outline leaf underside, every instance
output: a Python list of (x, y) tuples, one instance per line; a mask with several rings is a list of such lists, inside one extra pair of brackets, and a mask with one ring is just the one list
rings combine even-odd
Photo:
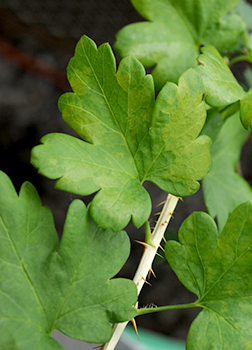
[(131, 218), (136, 227), (140, 227), (148, 220), (151, 209), (150, 197), (142, 185), (146, 181), (151, 181), (165, 191), (181, 197), (190, 195), (197, 191), (199, 185), (197, 181), (205, 176), (210, 167), (210, 140), (204, 136), (198, 136), (205, 122), (205, 109), (202, 100), (202, 83), (197, 73), (192, 69), (186, 72), (180, 79), (178, 86), (172, 83), (165, 85), (155, 103), (153, 81), (150, 75), (146, 76), (143, 66), (135, 59), (130, 56), (122, 60), (116, 73), (114, 54), (108, 44), (102, 45), (97, 49), (93, 41), (84, 35), (77, 45), (75, 54), (68, 67), (68, 77), (74, 93), (66, 93), (59, 99), (59, 107), (65, 120), (79, 135), (85, 141), (63, 134), (49, 134), (42, 139), (43, 144), (32, 149), (32, 163), (44, 175), (52, 179), (57, 179), (56, 188), (83, 195), (88, 195), (98, 191), (92, 202), (90, 210), (92, 218), (99, 226), (117, 231), (125, 227)]
[(179, 239), (181, 243), (169, 241), (166, 246), (166, 256), (174, 271), (186, 288), (198, 296), (197, 306), (204, 308), (194, 321), (190, 329), (187, 340), (187, 350), (224, 350), (235, 349), (252, 350), (252, 335), (251, 331), (252, 323), (252, 282), (251, 278), (252, 270), (252, 234), (252, 203), (245, 203), (238, 206), (230, 216), (220, 236), (213, 220), (207, 213), (195, 212), (184, 221), (179, 231)]
[(166, 81), (172, 81), (177, 83), (179, 77), (186, 69), (196, 66), (196, 59), (201, 45), (213, 45), (221, 52), (228, 50), (237, 42), (237, 38), (245, 29), (245, 24), (242, 18), (234, 13), (230, 14), (223, 19), (224, 15), (235, 7), (239, 0), (227, 0), (225, 1), (213, 0), (208, 1), (201, 0), (131, 0), (133, 5), (143, 18), (149, 22), (142, 22), (128, 25), (119, 31), (116, 37), (117, 39), (115, 46), (116, 51), (123, 57), (131, 54), (138, 58), (147, 68), (156, 65), (153, 71), (153, 75), (156, 87), (159, 91)]
[(76, 200), (72, 202), (68, 212), (63, 235), (60, 246), (55, 228), (51, 211), (46, 207), (42, 207), (37, 193), (32, 185), (28, 182), (23, 185), (18, 196), (10, 180), (4, 173), (0, 172), (0, 330), (0, 349), (37, 350), (64, 349), (50, 336), (55, 328), (73, 338), (90, 342), (102, 343), (108, 341), (112, 334), (110, 323), (125, 321), (135, 316), (136, 310), (132, 307), (137, 299), (136, 287), (132, 280), (120, 279), (110, 280), (122, 267), (129, 255), (130, 249), (130, 243), (126, 232), (120, 232), (116, 235), (110, 230), (105, 231), (99, 228), (91, 221), (88, 211), (82, 201)]

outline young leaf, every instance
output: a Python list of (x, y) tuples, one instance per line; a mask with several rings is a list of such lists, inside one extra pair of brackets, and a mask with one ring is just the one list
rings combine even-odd
[(202, 48), (203, 53), (199, 56), (198, 60), (201, 65), (196, 68), (196, 69), (200, 74), (202, 78), (204, 86), (206, 103), (214, 107), (224, 107), (238, 101), (240, 102), (240, 115), (243, 126), (247, 129), (252, 127), (252, 90), (246, 93), (236, 80), (226, 63), (215, 48), (210, 46)]
[(144, 181), (151, 181), (165, 191), (177, 196), (187, 196), (196, 192), (199, 186), (197, 180), (205, 176), (210, 166), (210, 139), (204, 136), (198, 136), (205, 122), (205, 111), (202, 99), (202, 83), (198, 74), (192, 69), (186, 72), (180, 79), (178, 86), (169, 82), (160, 93), (155, 104), (152, 76), (145, 74), (143, 66), (135, 59), (130, 56), (122, 60), (116, 74), (114, 57), (108, 44), (102, 45), (97, 49), (93, 41), (83, 36), (77, 46), (75, 56), (70, 62), (68, 69), (68, 76), (74, 92), (65, 94), (59, 99), (59, 106), (65, 120), (87, 143), (71, 136), (60, 134), (49, 134), (42, 139), (43, 144), (32, 149), (32, 162), (42, 174), (52, 179), (59, 179), (56, 183), (57, 188), (83, 195), (87, 195), (99, 191), (93, 200), (90, 209), (93, 220), (102, 228), (111, 228), (116, 231), (125, 227), (131, 218), (136, 227), (143, 225), (148, 219), (151, 209), (151, 202), (148, 194), (142, 186)]
[(117, 41), (114, 47), (123, 58), (130, 53), (137, 58), (147, 67), (156, 65), (153, 74), (156, 87), (159, 91), (166, 81), (170, 81), (177, 82), (180, 75), (187, 69), (196, 65), (196, 59), (200, 45), (213, 45), (222, 52), (226, 49), (230, 49), (237, 41), (237, 37), (245, 30), (245, 24), (241, 17), (235, 14), (231, 14), (224, 20), (221, 18), (236, 5), (239, 0), (229, 0), (223, 1), (211, 0), (207, 1), (203, 0), (130, 0), (136, 9), (149, 22), (142, 22), (129, 25), (120, 30), (116, 37)]
[(123, 279), (108, 280), (117, 273), (129, 256), (130, 246), (128, 235), (123, 231), (115, 235), (111, 230), (105, 232), (99, 228), (90, 220), (88, 211), (81, 200), (73, 201), (69, 209), (60, 246), (54, 226), (52, 214), (48, 208), (42, 206), (37, 193), (31, 183), (25, 183), (22, 187), (18, 197), (10, 180), (4, 173), (0, 172), (0, 329), (0, 349), (37, 350), (64, 349), (50, 336), (55, 328), (71, 337), (88, 342), (107, 342), (113, 333), (109, 322), (121, 322), (135, 317), (136, 311), (132, 306), (137, 300), (136, 286), (132, 281)]
[(166, 245), (166, 256), (170, 264), (182, 283), (192, 292), (198, 296), (198, 301), (193, 305), (204, 308), (191, 326), (187, 340), (187, 350), (194, 350), (240, 349), (247, 350), (252, 349), (252, 335), (251, 331), (252, 323), (252, 281), (250, 277), (252, 273), (252, 256), (251, 252), (252, 242), (252, 207), (251, 203), (245, 203), (236, 208), (229, 218), (220, 236), (213, 220), (207, 213), (195, 212), (184, 221), (179, 231), (179, 239), (181, 243), (169, 240)]
[(246, 201), (252, 201), (252, 194), (251, 187), (245, 179), (236, 172), (237, 165), (239, 160), (241, 149), (248, 136), (248, 131), (244, 130), (239, 120), (239, 113), (236, 113), (235, 115), (226, 120), (213, 144), (212, 151), (212, 157), (213, 165), (210, 171), (203, 180), (202, 184), (204, 199), (209, 213), (213, 218), (217, 217), (219, 229), (221, 231), (230, 213), (240, 204)]

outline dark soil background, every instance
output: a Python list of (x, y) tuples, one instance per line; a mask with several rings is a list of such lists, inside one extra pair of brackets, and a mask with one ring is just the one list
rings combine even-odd
[[(52, 209), (59, 235), (61, 234), (67, 209), (71, 201), (77, 196), (54, 189), (54, 181), (49, 180), (37, 174), (37, 170), (30, 165), (30, 151), (32, 147), (38, 144), (41, 137), (50, 132), (62, 132), (74, 135), (73, 131), (65, 124), (57, 107), (57, 101), (60, 95), (66, 91), (70, 91), (65, 72), (67, 64), (74, 52), (74, 48), (79, 38), (84, 34), (88, 35), (99, 45), (108, 41), (113, 47), (116, 32), (127, 24), (142, 20), (131, 4), (129, 0), (70, 0), (1, 0), (0, 5), (0, 127), (1, 131), (0, 150), (0, 168), (10, 177), (18, 191), (23, 181), (30, 181), (37, 189), (44, 205), (48, 205)], [(195, 296), (188, 292), (180, 283), (164, 259), (160, 259), (153, 268), (158, 278), (151, 278), (152, 287), (146, 285), (140, 297), (140, 306), (152, 303), (158, 305), (187, 303), (195, 300)], [(138, 318), (138, 325), (185, 340), (190, 325), (199, 310), (178, 310), (176, 311), (164, 312)], [(190, 197), (179, 203), (170, 228), (176, 232), (184, 219), (195, 210), (205, 210), (202, 195), (200, 191), (195, 195)], [(132, 278), (142, 252), (142, 246), (135, 244), (135, 239), (141, 240), (143, 236), (143, 230), (138, 231), (130, 224), (126, 229), (132, 239), (132, 255), (121, 272), (121, 276)], [(152, 197), (154, 212), (159, 211), (156, 205), (165, 199), (166, 195), (149, 182), (146, 186)], [(251, 162), (251, 145), (244, 151), (246, 162)], [(247, 170), (247, 178), (251, 180), (251, 171)], [(92, 198), (85, 198), (86, 204)], [(238, 71), (244, 67), (238, 67)]]

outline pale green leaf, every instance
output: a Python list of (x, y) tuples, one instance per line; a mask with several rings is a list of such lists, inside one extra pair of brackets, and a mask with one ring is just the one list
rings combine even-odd
[[(237, 36), (242, 34), (242, 32), (245, 32), (245, 25), (243, 19), (238, 15), (232, 13), (223, 21), (215, 23), (209, 26), (209, 29), (205, 35), (203, 40), (205, 46), (210, 45), (215, 47), (221, 53), (225, 56), (228, 50), (232, 52), (234, 50), (235, 52), (235, 44), (239, 44), (238, 39), (237, 41)], [(245, 48), (243, 42), (241, 44), (241, 49)]]
[(122, 57), (124, 57), (129, 54), (133, 55), (137, 58), (147, 67), (156, 65), (153, 74), (156, 87), (159, 91), (166, 81), (170, 81), (177, 82), (179, 77), (186, 69), (196, 66), (196, 58), (198, 55), (200, 45), (213, 45), (221, 52), (231, 48), (237, 41), (237, 37), (243, 33), (245, 29), (245, 24), (241, 17), (235, 14), (231, 14), (224, 19), (222, 17), (236, 5), (239, 0), (228, 0), (224, 1), (210, 0), (132, 0), (132, 4), (136, 9), (148, 22), (142, 22), (129, 25), (120, 30), (116, 36), (117, 40), (115, 48)]
[(213, 143), (215, 141), (223, 125), (223, 120), (221, 114), (215, 109), (209, 109), (207, 112), (207, 116), (205, 124), (201, 132), (202, 135), (206, 135), (210, 137)]
[(240, 106), (241, 120), (243, 125), (246, 129), (251, 128), (252, 128), (252, 88), (250, 88), (250, 89), (247, 93), (240, 101)]
[(213, 218), (217, 218), (219, 228), (221, 231), (230, 213), (240, 204), (246, 201), (252, 201), (252, 194), (251, 187), (245, 179), (236, 172), (241, 150), (248, 136), (248, 131), (244, 130), (239, 120), (239, 113), (226, 120), (213, 144), (212, 151), (212, 157), (213, 165), (210, 171), (202, 181), (203, 196), (209, 213)]
[(112, 334), (110, 323), (131, 319), (136, 314), (136, 310), (131, 306), (137, 301), (136, 285), (132, 281), (124, 279), (116, 279), (110, 280), (122, 267), (130, 253), (130, 244), (126, 231), (115, 234), (110, 230), (104, 232), (91, 221), (88, 211), (82, 201), (78, 200), (73, 201), (69, 209), (60, 246), (54, 224), (52, 214), (48, 207), (42, 207), (37, 193), (31, 183), (25, 183), (22, 187), (18, 197), (10, 180), (4, 173), (0, 172), (0, 327), (0, 349), (37, 350), (58, 350), (63, 349), (51, 336), (53, 330), (57, 329), (69, 336), (80, 340), (99, 343), (108, 341)]
[(196, 71), (201, 75), (204, 85), (205, 99), (208, 104), (214, 107), (224, 107), (236, 102), (240, 102), (240, 115), (243, 126), (247, 129), (252, 127), (252, 115), (251, 111), (252, 105), (252, 95), (251, 91), (246, 93), (233, 75), (230, 69), (218, 52), (214, 47), (209, 46), (201, 49), (203, 53), (199, 56), (198, 60), (201, 65), (196, 68)]
[(235, 9), (236, 12), (244, 19), (248, 30), (252, 30), (252, 20), (251, 22), (252, 14), (252, 7), (250, 3), (245, 0), (240, 0), (237, 5)]
[[(249, 67), (248, 67), (244, 70), (243, 74), (246, 84), (246, 86), (250, 87), (248, 88), (252, 87), (252, 69)], [(252, 46), (252, 41), (251, 43), (251, 48)], [(252, 36), (251, 37), (252, 39)]]
[(210, 166), (210, 140), (204, 136), (198, 136), (205, 122), (205, 110), (202, 98), (202, 83), (198, 74), (192, 68), (181, 77), (178, 86), (172, 83), (166, 84), (155, 102), (152, 77), (145, 74), (143, 66), (135, 59), (130, 56), (122, 60), (116, 74), (114, 58), (110, 48), (106, 43), (97, 49), (94, 43), (87, 37), (82, 37), (77, 46), (75, 56), (70, 62), (68, 69), (68, 76), (74, 92), (65, 94), (60, 98), (59, 105), (65, 120), (86, 142), (63, 134), (49, 134), (42, 139), (43, 144), (34, 148), (32, 152), (32, 162), (44, 176), (54, 179), (59, 179), (56, 184), (57, 188), (83, 195), (87, 195), (99, 191), (91, 203), (91, 215), (94, 221), (103, 228), (111, 228), (116, 231), (125, 227), (132, 216), (133, 223), (138, 227), (148, 220), (151, 209), (150, 197), (142, 185), (146, 181), (151, 181), (165, 191), (178, 196), (187, 196), (197, 191), (199, 185), (197, 181), (205, 176)]
[(214, 221), (207, 213), (195, 212), (184, 221), (179, 231), (179, 239), (181, 243), (169, 240), (166, 245), (166, 256), (172, 268), (186, 288), (196, 294), (198, 299), (194, 305), (204, 308), (194, 321), (190, 329), (187, 340), (187, 350), (228, 350), (233, 349), (252, 350), (252, 344), (252, 282), (251, 278), (252, 272), (252, 207), (251, 203), (245, 203), (236, 208), (229, 218), (220, 236)]
[(205, 98), (206, 103), (212, 106), (217, 107), (222, 107), (238, 101), (246, 95), (245, 91), (243, 89), (237, 81), (224, 60), (215, 48), (211, 46), (201, 48), (202, 53), (199, 57), (198, 60), (200, 64), (195, 70), (198, 71), (202, 78), (204, 86)]
[(252, 51), (252, 33), (250, 33), (248, 37), (248, 44), (251, 51)]

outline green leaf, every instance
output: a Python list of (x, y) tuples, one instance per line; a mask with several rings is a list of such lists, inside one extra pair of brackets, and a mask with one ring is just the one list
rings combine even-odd
[[(246, 67), (243, 73), (243, 76), (245, 80), (246, 87), (250, 88), (251, 86), (252, 88), (252, 69), (250, 67)], [(252, 39), (252, 36), (251, 37)]]
[(187, 196), (196, 192), (199, 186), (197, 181), (205, 176), (210, 166), (210, 140), (204, 136), (198, 136), (205, 122), (205, 111), (202, 99), (202, 83), (198, 74), (192, 69), (186, 72), (181, 78), (178, 86), (169, 82), (160, 93), (155, 103), (152, 77), (145, 74), (144, 68), (137, 60), (129, 56), (122, 61), (116, 74), (114, 57), (109, 46), (105, 44), (97, 49), (93, 41), (83, 36), (77, 46), (75, 56), (70, 62), (68, 69), (68, 76), (74, 92), (65, 94), (59, 99), (59, 106), (65, 120), (87, 143), (71, 136), (60, 134), (49, 134), (42, 139), (43, 144), (32, 149), (32, 162), (42, 174), (52, 179), (59, 179), (56, 183), (57, 188), (83, 195), (87, 195), (99, 191), (93, 200), (90, 209), (92, 218), (99, 226), (117, 231), (125, 227), (131, 218), (136, 227), (143, 225), (148, 219), (151, 209), (150, 197), (142, 185), (145, 181), (151, 181), (165, 191), (178, 196)]
[(241, 120), (243, 125), (246, 129), (251, 128), (252, 128), (252, 88), (250, 88), (250, 89), (247, 93), (240, 101), (240, 106)]
[(207, 118), (204, 126), (201, 132), (202, 135), (206, 135), (210, 137), (213, 143), (215, 141), (223, 125), (223, 120), (221, 114), (215, 109), (209, 109), (207, 112)]
[[(251, 52), (252, 52), (252, 36), (251, 32), (248, 36), (248, 47)], [(252, 8), (250, 5), (251, 9), (252, 9)]]
[(201, 65), (196, 68), (196, 70), (201, 76), (204, 84), (205, 100), (208, 105), (215, 107), (225, 107), (240, 100), (240, 115), (243, 126), (247, 129), (252, 127), (252, 93), (251, 89), (247, 94), (239, 84), (233, 75), (230, 69), (225, 62), (216, 49), (213, 47), (208, 46), (201, 49), (203, 53), (199, 56), (198, 60)]
[(222, 107), (228, 105), (237, 101), (244, 97), (245, 93), (243, 89), (239, 84), (233, 75), (228, 66), (224, 60), (215, 48), (211, 46), (201, 48), (202, 53), (199, 57), (198, 60), (201, 65), (196, 68), (196, 69), (200, 74), (202, 78), (204, 86), (205, 97), (206, 103), (212, 106), (217, 107)]
[(53, 330), (57, 329), (69, 336), (80, 340), (99, 343), (108, 341), (112, 334), (111, 322), (124, 321), (133, 318), (137, 311), (131, 306), (137, 301), (137, 293), (135, 284), (131, 280), (119, 279), (108, 280), (119, 271), (129, 255), (130, 245), (126, 232), (120, 232), (116, 235), (110, 230), (105, 232), (93, 223), (85, 206), (81, 200), (74, 200), (69, 208), (60, 247), (51, 212), (48, 207), (42, 207), (37, 193), (31, 183), (25, 183), (22, 187), (18, 197), (10, 180), (4, 173), (0, 172), (0, 330), (0, 349), (37, 350), (63, 349), (51, 336)]
[(247, 29), (251, 31), (252, 29), (252, 24), (251, 20), (252, 16), (252, 7), (250, 3), (249, 3), (245, 0), (240, 0), (237, 5), (235, 9), (235, 10), (245, 21)]
[(251, 278), (252, 270), (252, 256), (251, 252), (252, 242), (252, 207), (251, 203), (245, 203), (236, 208), (229, 218), (220, 236), (213, 220), (207, 213), (195, 212), (184, 221), (179, 231), (179, 239), (181, 243), (168, 241), (166, 245), (166, 257), (170, 264), (182, 283), (192, 292), (198, 296), (198, 301), (193, 305), (204, 308), (194, 321), (190, 329), (187, 340), (187, 350), (224, 350), (235, 349), (252, 350), (252, 335), (251, 331), (252, 323), (252, 282)]
[(217, 217), (219, 228), (221, 231), (230, 213), (240, 204), (246, 201), (252, 201), (252, 193), (251, 188), (247, 181), (241, 176), (236, 171), (239, 160), (241, 149), (245, 142), (248, 136), (248, 131), (244, 130), (239, 120), (239, 115), (238, 113), (226, 120), (213, 144), (212, 151), (212, 157), (213, 165), (210, 171), (202, 181), (203, 196), (209, 213), (213, 218)]
[(222, 52), (230, 48), (237, 42), (237, 38), (245, 29), (245, 24), (241, 17), (235, 14), (228, 15), (224, 21), (222, 17), (238, 3), (238, 0), (228, 0), (224, 1), (212, 0), (207, 1), (203, 0), (130, 0), (136, 9), (149, 22), (142, 22), (128, 25), (119, 31), (116, 37), (117, 39), (115, 46), (116, 51), (123, 57), (129, 54), (133, 55), (137, 58), (147, 67), (156, 65), (153, 74), (156, 87), (159, 91), (166, 81), (172, 81), (176, 83), (179, 77), (186, 69), (196, 66), (196, 59), (201, 45), (213, 45)]

